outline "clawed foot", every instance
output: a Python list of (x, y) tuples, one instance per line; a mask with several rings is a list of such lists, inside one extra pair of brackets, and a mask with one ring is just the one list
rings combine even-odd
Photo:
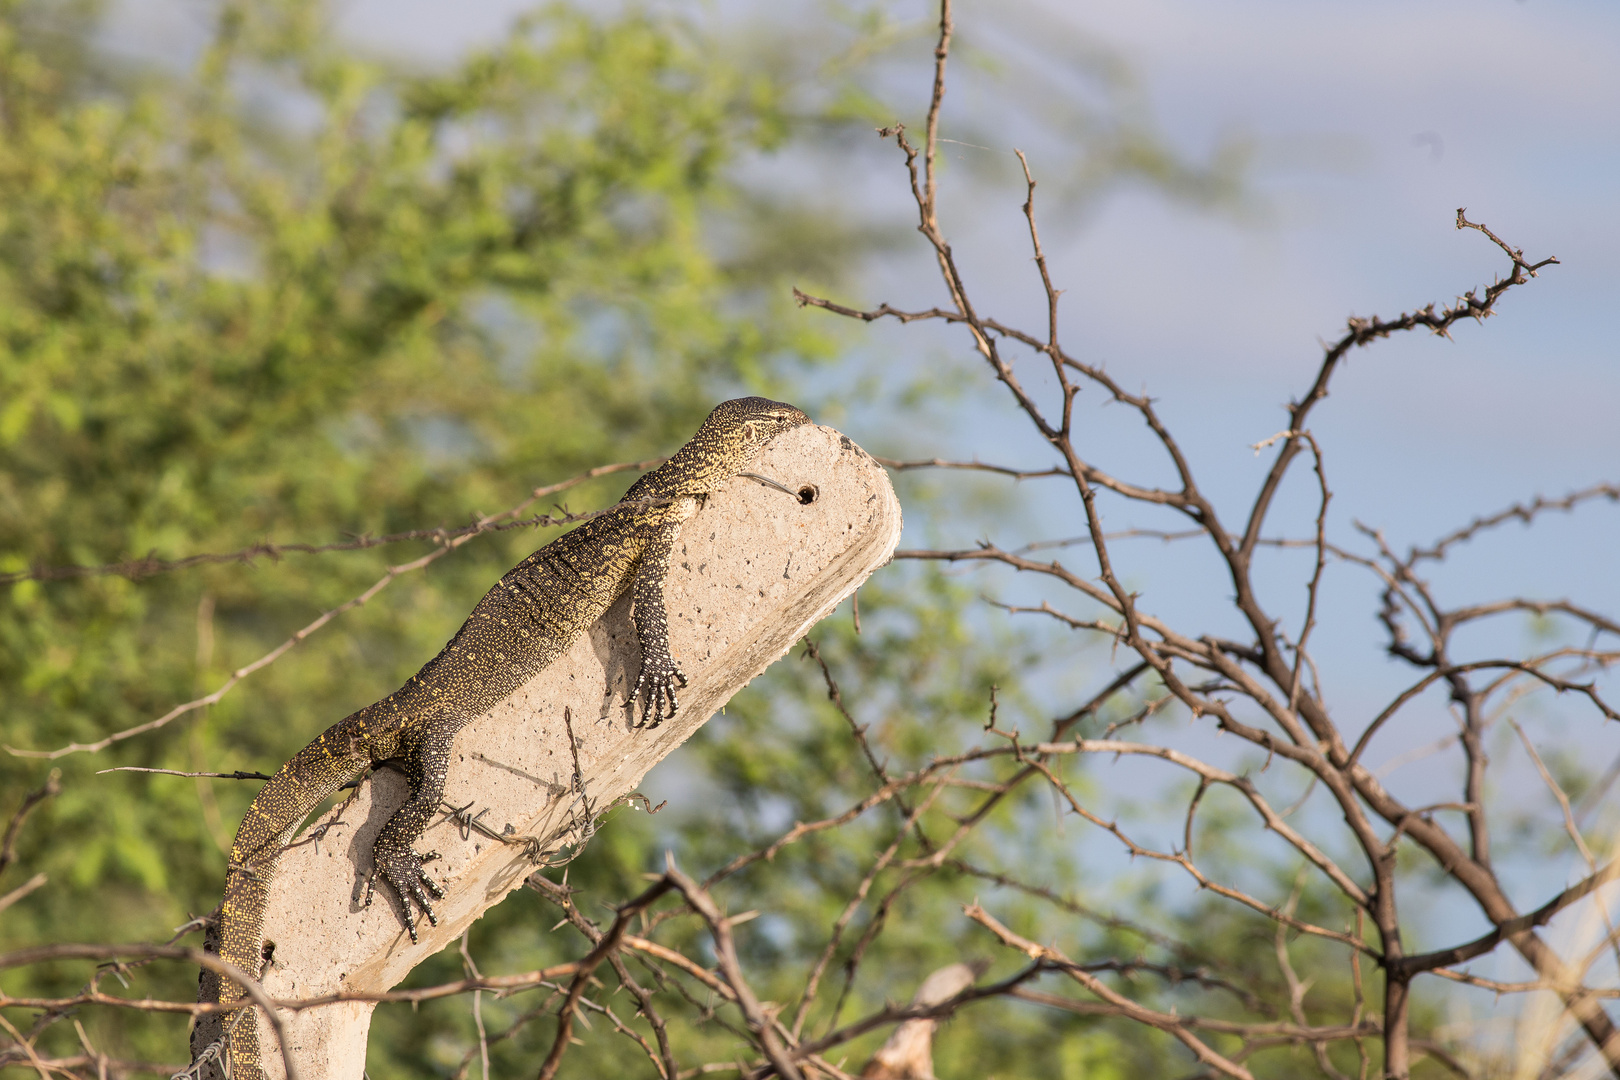
[(639, 677), (630, 699), (632, 710), (638, 699), (645, 695), (645, 702), (641, 724), (636, 727), (656, 728), (666, 717), (664, 706), (667, 700), (668, 708), (667, 717), (673, 717), (678, 707), (675, 691), (676, 682), (683, 688), (687, 686), (687, 679), (670, 657), (645, 660)]
[(400, 899), (404, 923), (413, 943), (418, 941), (415, 909), (419, 909), (432, 925), (438, 924), (429, 898), (442, 899), (445, 895), (443, 890), (422, 868), (424, 864), (440, 857), (438, 851), (420, 855), (407, 847), (399, 850), (374, 850), (375, 866), (368, 880), (364, 906), (370, 906), (379, 872)]

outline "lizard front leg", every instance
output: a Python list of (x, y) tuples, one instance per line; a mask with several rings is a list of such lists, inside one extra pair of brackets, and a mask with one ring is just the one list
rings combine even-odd
[(641, 671), (629, 701), (633, 712), (637, 699), (646, 694), (641, 726), (655, 728), (665, 717), (663, 709), (667, 700), (669, 717), (673, 717), (678, 706), (675, 691), (676, 682), (684, 688), (688, 682), (671, 655), (664, 587), (682, 518), (674, 515), (656, 529), (643, 554), (632, 586), (633, 612), (641, 654)]

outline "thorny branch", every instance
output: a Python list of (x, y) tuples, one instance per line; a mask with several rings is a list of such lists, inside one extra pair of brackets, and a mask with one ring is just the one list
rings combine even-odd
[(1199, 1038), (1178, 1017), (1141, 1006), (1115, 991), (1056, 950), (1033, 942), (1015, 933), (975, 903), (963, 909), (966, 915), (986, 928), (1005, 945), (1018, 950), (1030, 958), (1054, 965), (1090, 992), (1138, 1022), (1164, 1030), (1186, 1045), (1198, 1060), (1224, 1075), (1244, 1080), (1253, 1080), (1252, 1072), (1220, 1054)]
[(45, 801), (59, 794), (61, 790), (61, 775), (59, 770), (53, 770), (43, 785), (25, 794), (20, 804), (14, 812), (0, 840), (0, 875), (15, 860), (17, 839), (25, 822), (32, 811)]
[[(412, 561), (388, 567), (385, 573), (361, 594), (323, 613), (266, 654), (231, 672), (227, 679), (211, 693), (176, 706), (158, 718), (114, 733), (90, 743), (74, 743), (49, 751), (13, 748), (7, 744), (4, 749), (13, 756), (53, 760), (77, 752), (97, 753), (114, 744), (163, 727), (182, 716), (217, 703), (246, 677), (267, 667), (344, 613), (364, 605), (402, 575), (424, 568), (475, 538), (499, 527), (513, 527), (519, 515), (536, 500), (600, 475), (637, 468), (648, 463), (639, 462), (598, 467), (559, 483), (535, 489), (527, 499), (506, 511), (482, 517), (472, 526), (447, 535), (434, 550)], [(580, 515), (566, 515), (560, 519), (543, 519), (550, 524), (581, 522), (623, 509), (623, 504), (615, 504), (600, 510)]]
[[(1536, 934), (1537, 927), (1608, 880), (1577, 831), (1568, 798), (1561, 800), (1572, 839), (1589, 865), (1587, 885), (1553, 898), (1529, 916), (1521, 915), (1496, 878), (1490, 855), (1484, 738), (1496, 700), (1530, 678), (1560, 693), (1581, 694), (1602, 718), (1620, 719), (1588, 672), (1605, 670), (1620, 653), (1567, 646), (1529, 657), (1454, 658), (1453, 634), (1461, 626), (1509, 612), (1564, 615), (1598, 633), (1620, 633), (1617, 621), (1576, 601), (1517, 598), (1447, 609), (1415, 569), (1494, 525), (1599, 498), (1620, 499), (1620, 488), (1602, 483), (1558, 500), (1537, 499), (1475, 522), (1402, 559), (1381, 541), (1375, 557), (1352, 556), (1328, 540), (1329, 490), (1320, 443), (1306, 426), (1349, 352), (1397, 333), (1421, 328), (1448, 339), (1458, 320), (1489, 318), (1504, 293), (1529, 281), (1556, 258), (1534, 261), (1458, 209), (1455, 227), (1480, 232), (1511, 260), (1508, 274), (1445, 305), (1434, 304), (1390, 318), (1352, 316), (1338, 340), (1327, 344), (1308, 391), (1288, 407), (1287, 428), (1255, 449), (1280, 443), (1237, 531), (1228, 528), (1196, 480), (1191, 463), (1145, 394), (1130, 394), (1102, 369), (1068, 353), (1060, 343), (1058, 298), (1041, 244), (1034, 207), (1035, 177), (1020, 152), (1027, 192), (1023, 208), (1047, 318), (1044, 334), (1026, 332), (979, 312), (937, 221), (933, 170), (944, 51), (949, 47), (949, 5), (942, 5), (942, 34), (919, 187), (916, 149), (900, 124), (884, 129), (905, 155), (923, 234), (932, 246), (950, 304), (932, 308), (854, 307), (795, 291), (798, 303), (856, 319), (937, 320), (966, 327), (974, 347), (1035, 429), (1064, 460), (1045, 472), (939, 458), (892, 462), (893, 468), (969, 468), (1019, 479), (1051, 475), (1072, 481), (1085, 517), (1096, 576), (1030, 557), (1040, 544), (1009, 550), (987, 540), (970, 549), (902, 551), (896, 558), (998, 564), (1057, 583), (1093, 604), (1102, 614), (1069, 615), (1044, 598), (1037, 605), (1001, 605), (1011, 612), (1034, 611), (1132, 650), (1194, 718), (1211, 717), (1218, 729), (1298, 768), (1332, 801), (1365, 865), (1357, 875), (1270, 807), (1251, 779), (1166, 747), (1081, 739), (1081, 747), (1159, 757), (1198, 775), (1198, 790), (1188, 808), (1183, 851), (1153, 853), (1081, 803), (1058, 776), (1034, 762), (1076, 813), (1121, 839), (1131, 852), (1180, 864), (1205, 887), (1263, 913), (1280, 926), (1294, 924), (1291, 906), (1267, 905), (1210, 878), (1193, 863), (1194, 813), (1211, 784), (1238, 789), (1264, 828), (1322, 874), (1339, 898), (1375, 924), (1382, 946), (1362, 944), (1359, 935), (1339, 938), (1378, 959), (1388, 974), (1383, 1025), (1386, 1076), (1406, 1077), (1412, 1054), (1408, 985), (1413, 974), (1487, 952), (1506, 940), (1559, 994), (1611, 1071), (1620, 1077), (1620, 1037), (1577, 972)], [(1253, 638), (1239, 641), (1185, 630), (1142, 610), (1115, 570), (1110, 543), (1095, 505), (1099, 493), (1179, 512), (1194, 526), (1184, 534), (1205, 537), (1225, 567), (1236, 609)], [(1308, 647), (1321, 615), (1323, 571), (1331, 557), (1372, 569), (1382, 583), (1390, 654), (1427, 671), (1350, 740), (1332, 714)], [(1466, 763), (1461, 799), (1442, 805), (1462, 810), (1471, 832), (1465, 849), (1432, 817), (1441, 805), (1413, 808), (1396, 797), (1359, 760), (1373, 737), (1403, 708), (1435, 684), (1444, 687), (1461, 715), (1460, 747)], [(1295, 458), (1308, 448), (1314, 461), (1319, 493), (1304, 617), (1291, 636), (1263, 604), (1254, 581), (1254, 560), (1275, 500)], [(1395, 847), (1403, 839), (1418, 846), (1474, 903), (1495, 929), (1473, 945), (1407, 958), (1401, 939)], [(1072, 412), (1078, 385), (1070, 375), (1099, 386), (1112, 401), (1135, 409), (1169, 459), (1179, 483), (1168, 488), (1139, 484), (1106, 470), (1081, 454)], [(1022, 385), (997, 343), (1016, 342), (1050, 361), (1057, 385), (1050, 408)], [(1402, 620), (1410, 614), (1423, 634), (1421, 647), (1409, 641)], [(1337, 1075), (1321, 1043), (1312, 1043), (1323, 1073)], [(1237, 701), (1259, 710), (1259, 726), (1234, 711)]]
[(98, 576), (118, 576), (138, 581), (151, 576), (201, 565), (229, 563), (250, 564), (261, 557), (277, 561), (290, 554), (315, 554), (360, 550), (412, 541), (429, 541), (442, 545), (479, 534), (526, 528), (546, 528), (579, 523), (606, 512), (543, 514), (521, 519), (517, 515), (541, 498), (561, 492), (595, 478), (625, 471), (640, 471), (662, 464), (666, 459), (656, 458), (645, 461), (598, 466), (562, 482), (536, 488), (526, 501), (500, 515), (457, 528), (417, 529), (375, 537), (360, 535), (348, 540), (321, 544), (260, 542), (229, 553), (204, 553), (170, 559), (158, 558), (155, 553), (106, 565), (39, 566), (25, 571), (0, 573), (0, 586), (26, 581), (57, 581)]
[[(105, 961), (119, 961), (123, 959), (153, 960), (164, 959), (183, 961), (195, 967), (201, 967), (234, 981), (244, 989), (247, 1001), (259, 1007), (268, 1017), (288, 1080), (298, 1080), (297, 1070), (288, 1052), (285, 1025), (274, 1007), (273, 1002), (254, 977), (215, 954), (199, 948), (142, 944), (113, 945), (72, 944), (59, 943), (24, 949), (0, 956), (0, 971), (52, 961), (82, 959)], [(243, 998), (224, 1005), (240, 1009), (245, 1002)], [(180, 1003), (164, 1002), (159, 1005), (176, 1005)]]

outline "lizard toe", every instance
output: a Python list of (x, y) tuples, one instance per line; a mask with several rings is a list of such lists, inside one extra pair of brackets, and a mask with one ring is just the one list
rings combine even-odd
[(418, 887), (412, 890), (413, 899), (430, 924), (436, 926), (437, 922), (436, 914), (433, 909), (430, 898), (422, 888)]
[[(433, 925), (437, 925), (436, 914), (432, 907), (432, 899), (442, 899), (445, 894), (442, 888), (423, 868), (423, 864), (439, 857), (437, 851), (421, 855), (408, 848), (401, 850), (376, 850), (377, 868), (372, 878), (379, 872), (400, 901), (401, 918), (413, 942), (419, 941), (416, 916), (419, 911)], [(372, 886), (368, 885), (367, 905), (370, 900)]]
[[(667, 660), (662, 663), (645, 663), (636, 685), (632, 703), (639, 699), (643, 701), (642, 719), (638, 727), (655, 728), (665, 719), (674, 716), (678, 706), (675, 690), (678, 684), (681, 689), (689, 685), (685, 675), (672, 661)], [(665, 713), (666, 702), (669, 709)]]

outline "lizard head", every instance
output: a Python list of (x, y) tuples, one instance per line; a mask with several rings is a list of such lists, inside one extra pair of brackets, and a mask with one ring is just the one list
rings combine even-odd
[(778, 433), (812, 422), (806, 414), (790, 404), (760, 397), (744, 397), (723, 402), (712, 411), (699, 432), (699, 438), (710, 432), (723, 441), (734, 441), (745, 447), (753, 447), (747, 453), (750, 460), (760, 448)]
[(693, 492), (707, 491), (721, 481), (748, 467), (765, 444), (782, 432), (811, 422), (807, 414), (789, 404), (760, 397), (744, 397), (723, 402), (713, 410), (693, 437), (670, 461), (671, 471), (681, 478), (681, 487)]

